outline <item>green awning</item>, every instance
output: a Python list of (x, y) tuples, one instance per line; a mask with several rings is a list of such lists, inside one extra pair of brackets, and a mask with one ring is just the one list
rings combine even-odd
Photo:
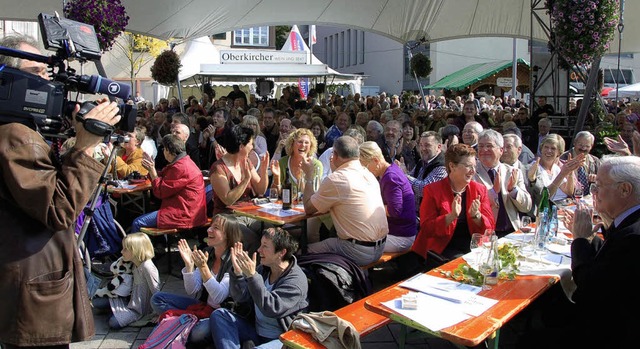
[[(446, 76), (435, 83), (424, 87), (424, 89), (438, 90), (442, 89), (457, 90), (462, 90), (475, 83), (512, 66), (513, 61), (509, 60), (504, 60), (488, 63), (481, 63), (472, 65)], [(518, 58), (517, 63), (520, 64), (524, 64), (529, 67), (529, 63), (523, 59)]]

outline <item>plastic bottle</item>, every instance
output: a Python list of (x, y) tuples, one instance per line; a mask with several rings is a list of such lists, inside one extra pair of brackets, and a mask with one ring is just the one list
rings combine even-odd
[(289, 171), (286, 171), (284, 185), (283, 183), (282, 192), (282, 209), (287, 210), (291, 209), (292, 205), (292, 183), (291, 179), (289, 175)]
[(558, 221), (557, 208), (554, 204), (551, 209), (551, 214), (549, 218), (549, 234), (547, 241), (551, 241), (552, 238), (557, 237), (558, 227)]
[(539, 222), (536, 228), (536, 232), (534, 238), (534, 245), (535, 249), (540, 251), (545, 249), (548, 237), (549, 221), (549, 214), (546, 209), (538, 215), (538, 220)]

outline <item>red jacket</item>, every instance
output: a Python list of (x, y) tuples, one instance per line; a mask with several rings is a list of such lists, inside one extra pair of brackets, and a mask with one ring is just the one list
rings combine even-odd
[(205, 224), (207, 220), (206, 211), (206, 207), (205, 186), (201, 172), (189, 156), (183, 156), (174, 162), (164, 167), (156, 179), (152, 180), (153, 193), (157, 198), (162, 200), (160, 208), (158, 212), (157, 225), (158, 228), (173, 228), (186, 229)]
[[(451, 204), (454, 198), (453, 192), (451, 188), (449, 178), (447, 177), (439, 181), (432, 183), (424, 187), (423, 192), (423, 197), (420, 208), (420, 230), (412, 246), (412, 250), (421, 256), (426, 257), (427, 251), (432, 250), (438, 254), (442, 253), (450, 241), (456, 228), (457, 220), (445, 227), (445, 216), (451, 212)], [(478, 233), (483, 233), (487, 229), (493, 229), (495, 225), (486, 187), (472, 180), (467, 187), (466, 191), (467, 195), (466, 205), (463, 209), (467, 216), (467, 221), (470, 228), (469, 234)], [(468, 212), (472, 202), (479, 194), (481, 202), (480, 211), (482, 215), (482, 222), (479, 226), (473, 221)]]

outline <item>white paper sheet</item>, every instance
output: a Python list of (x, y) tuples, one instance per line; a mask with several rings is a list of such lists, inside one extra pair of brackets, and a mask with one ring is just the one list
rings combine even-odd
[(470, 318), (481, 314), (492, 306), (496, 304), (497, 300), (482, 297), (472, 293), (463, 303), (457, 303), (446, 300), (442, 298), (436, 297), (420, 292), (409, 292), (415, 294), (417, 299), (417, 310), (402, 309), (400, 298), (383, 303), (385, 306), (433, 331), (438, 331), (442, 329), (456, 324)]
[[(258, 211), (264, 212), (280, 217), (285, 217), (297, 215), (303, 215), (306, 213), (296, 210), (292, 209), (288, 210), (282, 210), (282, 204), (274, 203), (265, 203), (258, 206), (262, 207)], [(299, 208), (297, 205), (295, 208)]]

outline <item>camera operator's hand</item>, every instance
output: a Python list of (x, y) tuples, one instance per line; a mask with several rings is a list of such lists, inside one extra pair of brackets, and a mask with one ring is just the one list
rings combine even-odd
[[(72, 118), (76, 132), (76, 143), (74, 147), (80, 151), (84, 151), (87, 155), (92, 156), (95, 148), (103, 139), (104, 137), (93, 134), (85, 130), (81, 122), (75, 122), (76, 115), (80, 109), (80, 105), (77, 103), (72, 114)], [(109, 102), (107, 98), (104, 98), (97, 101), (98, 105), (92, 109), (85, 115), (85, 119), (95, 119), (106, 123), (110, 125), (114, 125), (120, 120), (119, 109), (116, 102)]]

